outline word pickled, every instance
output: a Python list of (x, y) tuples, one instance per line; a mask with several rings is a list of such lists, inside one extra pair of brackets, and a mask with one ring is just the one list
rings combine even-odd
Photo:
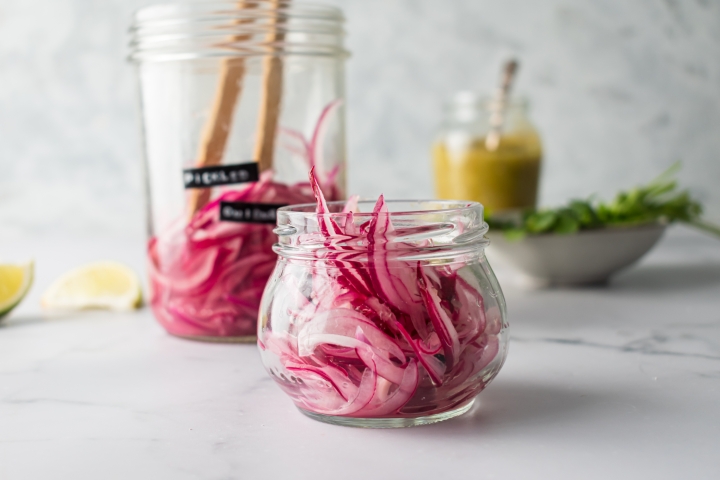
[(188, 169), (183, 170), (183, 176), (185, 188), (206, 188), (216, 186), (242, 183), (258, 181), (259, 177), (258, 165), (255, 161), (250, 163)]

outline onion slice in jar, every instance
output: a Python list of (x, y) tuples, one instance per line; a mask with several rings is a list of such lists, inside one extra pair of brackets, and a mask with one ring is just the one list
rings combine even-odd
[[(393, 225), (390, 211), (382, 196), (378, 199), (367, 222), (357, 225), (358, 207), (356, 199), (350, 199), (341, 212), (331, 213), (313, 169), (310, 175), (310, 184), (316, 199), (317, 233), (307, 233), (307, 240), (323, 246), (315, 252), (316, 260), (304, 278), (285, 284), (287, 288), (302, 289), (297, 307), (282, 309), (290, 317), (283, 322), (290, 326), (280, 359), (287, 371), (305, 380), (301, 385), (279, 380), (300, 407), (320, 414), (371, 418), (408, 416), (446, 411), (465, 403), (484, 387), (485, 370), (500, 354), (498, 335), (502, 328), (502, 314), (496, 306), (487, 309), (478, 283), (462, 262), (444, 263), (405, 261), (399, 255), (401, 249), (412, 248)], [(275, 353), (278, 348), (266, 340), (276, 335), (269, 329), (264, 332), (263, 344)]]

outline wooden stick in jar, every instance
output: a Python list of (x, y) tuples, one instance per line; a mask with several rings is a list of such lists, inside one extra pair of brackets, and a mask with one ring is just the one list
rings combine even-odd
[[(218, 84), (211, 112), (203, 128), (197, 156), (196, 167), (202, 167), (215, 166), (221, 163), (224, 154), (236, 104), (242, 89), (242, 82), (245, 72), (245, 59), (240, 57), (227, 58), (222, 61), (218, 78)], [(211, 189), (191, 189), (188, 210), (190, 218), (200, 209), (208, 203), (211, 195)], [(237, 9), (257, 8), (257, 2), (240, 1)], [(249, 39), (249, 35), (237, 35), (231, 37), (232, 41), (241, 41)], [(252, 22), (252, 19), (240, 19), (235, 22), (239, 25)]]
[(266, 37), (266, 41), (274, 51), (263, 58), (263, 70), (262, 87), (254, 153), (254, 157), (258, 162), (260, 172), (272, 169), (273, 165), (274, 148), (279, 116), (282, 91), (283, 63), (281, 58), (276, 54), (278, 45), (285, 37), (285, 33), (277, 27), (282, 23), (280, 8), (288, 3), (288, 0), (272, 0), (271, 4), (278, 15), (270, 20), (270, 30)]
[[(242, 79), (245, 73), (245, 58), (231, 58), (224, 60), (220, 71), (218, 87), (211, 114), (204, 128), (199, 150), (197, 167), (217, 165), (221, 163), (225, 149), (235, 107), (242, 88)], [(282, 60), (272, 54), (263, 60), (263, 83), (254, 152), (254, 158), (258, 161), (260, 172), (273, 168), (274, 143), (277, 129), (282, 88)], [(190, 217), (210, 201), (211, 189), (192, 190), (189, 208)], [(281, 22), (278, 16), (270, 21), (271, 30), (268, 34), (266, 40), (274, 48), (277, 43), (284, 40), (284, 33), (277, 30), (277, 25)], [(240, 1), (237, 8), (257, 8), (257, 2)], [(287, 4), (289, 0), (271, 0), (272, 7), (277, 11), (282, 4)], [(237, 36), (233, 39), (237, 41), (248, 39), (248, 36)], [(237, 23), (247, 23), (254, 20), (241, 19)]]

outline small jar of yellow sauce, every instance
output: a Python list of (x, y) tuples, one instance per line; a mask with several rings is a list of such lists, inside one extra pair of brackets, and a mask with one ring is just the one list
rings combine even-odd
[[(535, 207), (537, 199), (542, 150), (539, 134), (527, 117), (528, 107), (526, 100), (512, 98), (502, 106), (492, 100), (479, 98), (471, 92), (458, 93), (448, 107), (445, 119), (433, 147), (433, 156), (436, 196), (441, 199), (470, 200), (482, 203), (488, 211), (495, 213), (505, 210)], [(491, 117), (501, 115), (503, 127), (492, 134)], [(489, 134), (499, 141), (488, 141)]]

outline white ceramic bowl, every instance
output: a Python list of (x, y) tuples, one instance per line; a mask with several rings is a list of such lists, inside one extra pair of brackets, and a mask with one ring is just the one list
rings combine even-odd
[(527, 276), (534, 285), (541, 286), (599, 284), (607, 282), (611, 276), (636, 262), (656, 244), (665, 231), (666, 224), (647, 224), (636, 226), (603, 228), (603, 229), (582, 231), (574, 234), (545, 234), (528, 236), (518, 241), (507, 241), (501, 232), (490, 231), (488, 235), (491, 241), (488, 253), (515, 267)]

